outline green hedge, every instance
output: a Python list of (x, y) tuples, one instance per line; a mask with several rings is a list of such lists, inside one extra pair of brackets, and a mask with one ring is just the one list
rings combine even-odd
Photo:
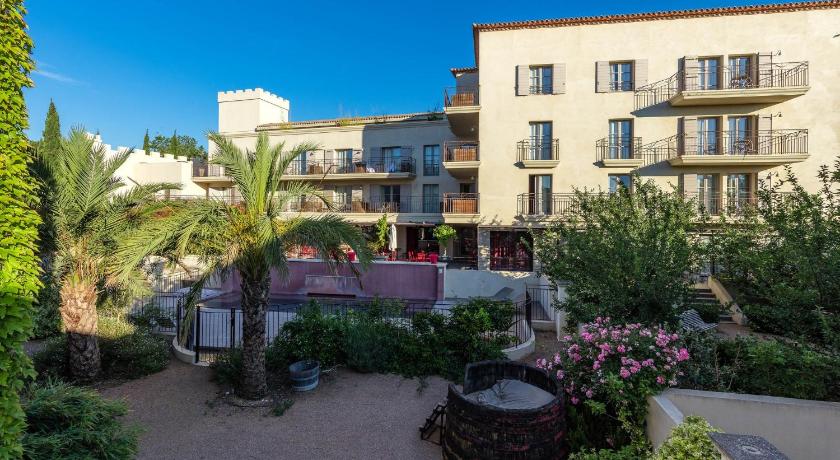
[(24, 18), (26, 11), (20, 0), (3, 1), (0, 10), (0, 124), (0, 214), (0, 458), (14, 458), (21, 454), (20, 438), (24, 425), (19, 396), (26, 377), (32, 373), (29, 361), (23, 352), (22, 345), (29, 335), (32, 327), (30, 312), (39, 288), (39, 266), (36, 256), (36, 240), (40, 220), (34, 208), (36, 193), (35, 183), (28, 173), (29, 145), (24, 133), (28, 125), (27, 112), (22, 89), (33, 85), (28, 74), (34, 67), (30, 56), (32, 45)]
[(27, 430), (23, 437), (24, 457), (28, 459), (87, 459), (91, 458), (106, 459), (133, 459), (137, 452), (137, 441), (138, 431), (135, 427), (124, 427), (117, 417), (126, 415), (127, 411), (125, 403), (103, 399), (96, 391), (58, 382), (51, 382), (41, 385), (35, 385), (22, 397), (27, 423)]

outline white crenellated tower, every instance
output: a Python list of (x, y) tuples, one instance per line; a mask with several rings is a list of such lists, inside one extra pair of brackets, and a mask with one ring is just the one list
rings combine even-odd
[(218, 130), (220, 134), (230, 133), (253, 132), (258, 125), (269, 123), (287, 123), (289, 119), (290, 101), (260, 88), (253, 89), (219, 92), (217, 96), (219, 120)]

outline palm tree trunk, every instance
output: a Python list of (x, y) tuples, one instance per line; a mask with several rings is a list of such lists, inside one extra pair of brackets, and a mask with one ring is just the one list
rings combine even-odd
[(265, 269), (257, 270), (253, 273), (249, 271), (241, 271), (241, 283), (243, 319), (243, 331), (242, 335), (243, 351), (243, 363), (240, 392), (242, 397), (250, 399), (260, 399), (267, 394), (266, 372), (265, 365), (266, 335), (266, 315), (270, 284), (270, 271), (266, 266)]
[(101, 366), (99, 349), (96, 335), (98, 318), (96, 307), (96, 289), (94, 285), (83, 282), (79, 283), (67, 280), (61, 286), (61, 298), (60, 311), (67, 337), (68, 351), (68, 362), (71, 376), (80, 381), (89, 381), (93, 379), (99, 374)]

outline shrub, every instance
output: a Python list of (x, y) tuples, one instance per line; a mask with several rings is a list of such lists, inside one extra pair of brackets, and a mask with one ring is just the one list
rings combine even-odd
[(696, 416), (688, 416), (682, 423), (673, 429), (666, 440), (659, 448), (652, 460), (670, 460), (674, 459), (687, 460), (705, 460), (719, 457), (719, 453), (708, 434), (712, 432), (720, 432), (720, 430), (713, 427), (703, 418)]
[[(99, 319), (98, 336), (102, 369), (101, 377), (106, 379), (119, 378), (134, 379), (166, 369), (170, 359), (169, 342), (165, 337), (157, 336), (122, 319), (104, 316)], [(65, 335), (48, 338), (44, 349), (34, 355), (33, 360), (36, 368), (41, 378), (70, 378), (67, 366), (67, 345)]]
[(216, 356), (216, 359), (209, 365), (213, 372), (213, 377), (216, 382), (222, 386), (237, 390), (240, 385), (240, 377), (242, 373), (243, 357), (241, 348), (235, 348), (232, 350), (228, 350)]
[(570, 455), (569, 460), (637, 460), (647, 458), (649, 452), (646, 450), (639, 450), (631, 446), (626, 446), (617, 450), (609, 449), (602, 449), (598, 450), (592, 449), (583, 450)]
[(632, 179), (636, 185), (632, 193), (623, 187), (616, 193), (577, 191), (570, 207), (573, 211), (568, 219), (556, 220), (543, 231), (534, 234), (535, 255), (541, 262), (540, 271), (555, 283), (568, 282), (567, 297), (562, 306), (568, 314), (570, 324), (593, 321), (596, 316), (609, 316), (646, 324), (676, 323), (676, 316), (681, 310), (673, 308), (684, 306), (690, 284), (684, 273), (695, 273), (698, 267), (702, 249), (695, 231), (696, 207), (678, 194), (661, 190), (651, 182), (644, 182), (637, 176)]
[(35, 385), (21, 398), (27, 421), (27, 430), (22, 439), (25, 457), (31, 459), (77, 458), (128, 459), (136, 456), (138, 444), (137, 440), (138, 432), (136, 428), (123, 426), (117, 418), (126, 414), (127, 410), (124, 403), (103, 399), (95, 391), (72, 386), (68, 384), (51, 382), (41, 385)]
[(32, 310), (33, 316), (34, 329), (31, 338), (44, 338), (53, 336), (61, 332), (61, 321), (59, 312), (60, 298), (59, 287), (50, 270), (45, 272), (42, 278), (43, 286), (38, 294), (37, 302)]
[(300, 309), (296, 319), (284, 324), (273, 345), (277, 353), (287, 362), (293, 362), (305, 359), (313, 359), (319, 361), (324, 368), (347, 362), (343, 347), (346, 322), (342, 315), (324, 314), (320, 305), (314, 301)]
[(562, 384), (570, 404), (569, 440), (574, 450), (584, 447), (605, 448), (622, 447), (629, 444), (641, 450), (646, 447), (643, 428), (647, 411), (647, 397), (677, 383), (684, 361), (689, 359), (689, 351), (679, 346), (679, 337), (659, 327), (644, 327), (639, 324), (615, 325), (607, 318), (598, 318), (592, 323), (584, 324), (579, 335), (563, 337), (560, 350), (551, 360), (539, 359), (536, 366), (555, 373)]
[(347, 357), (347, 365), (360, 372), (386, 372), (399, 366), (397, 362), (398, 358), (397, 354), (401, 338), (397, 327), (384, 321), (380, 318), (355, 318), (349, 322), (345, 335), (344, 351)]

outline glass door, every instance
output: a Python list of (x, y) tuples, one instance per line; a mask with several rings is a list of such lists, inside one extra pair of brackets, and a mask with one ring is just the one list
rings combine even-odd
[(733, 155), (743, 155), (755, 153), (750, 126), (750, 117), (744, 116), (738, 116), (736, 117), (729, 117), (729, 153)]
[(632, 120), (611, 120), (609, 123), (609, 159), (633, 159), (632, 142)]
[(440, 207), (439, 184), (423, 184), (422, 194), (423, 200), (423, 213), (440, 213)]
[(750, 174), (729, 174), (727, 180), (727, 207), (730, 212), (741, 213), (752, 200), (752, 196), (750, 188)]
[(698, 60), (698, 89), (708, 90), (713, 89), (718, 89), (719, 61), (717, 58), (702, 58)]
[(709, 117), (705, 118), (697, 118), (697, 155), (713, 155), (718, 154), (718, 142), (719, 132), (718, 117)]
[(381, 159), (383, 164), (382, 172), (390, 172), (388, 173), (398, 172), (401, 159), (401, 147), (384, 147), (381, 149), (382, 157)]
[(352, 187), (348, 186), (336, 186), (334, 192), (334, 204), (339, 212), (350, 212), (352, 205)]
[(697, 176), (697, 196), (699, 209), (704, 210), (711, 215), (718, 215), (718, 203), (719, 199), (717, 189), (717, 174), (701, 174)]
[(350, 173), (354, 172), (353, 149), (341, 149), (335, 151), (335, 162), (333, 172), (338, 173)]
[(742, 56), (738, 57), (729, 57), (729, 70), (730, 74), (729, 85), (730, 88), (748, 88), (753, 86), (753, 79), (751, 73), (751, 58), (748, 56)]
[(552, 187), (552, 175), (535, 175), (530, 178), (529, 192), (533, 198), (530, 204), (530, 214), (538, 214), (551, 215), (553, 210), (552, 202), (553, 198)]
[(531, 160), (551, 160), (552, 130), (552, 122), (532, 122), (530, 125), (530, 150), (529, 155)]

